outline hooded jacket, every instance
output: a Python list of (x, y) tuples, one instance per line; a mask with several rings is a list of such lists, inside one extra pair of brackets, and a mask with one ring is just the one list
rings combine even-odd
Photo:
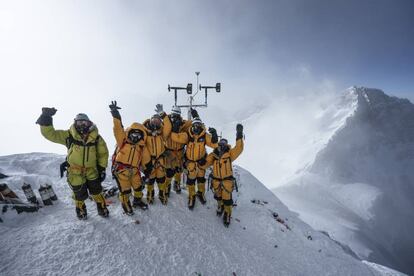
[[(151, 161), (150, 153), (146, 147), (146, 143), (147, 135), (145, 127), (141, 124), (137, 123), (133, 123), (130, 127), (128, 127), (125, 131), (120, 120), (116, 118), (113, 118), (114, 125), (113, 130), (117, 145), (118, 150), (115, 157), (115, 161), (126, 165), (138, 168), (142, 165), (144, 166)], [(143, 134), (143, 139), (138, 142), (139, 143), (133, 144), (128, 138), (128, 133), (133, 130), (140, 130)]]
[(147, 119), (143, 124), (145, 131), (147, 135), (146, 141), (146, 145), (150, 154), (153, 159), (157, 159), (162, 156), (162, 155), (165, 151), (165, 142), (168, 138), (171, 132), (171, 128), (172, 128), (170, 120), (164, 120), (162, 124), (160, 129), (156, 131), (151, 130), (150, 125), (150, 119)]
[(41, 133), (47, 140), (64, 145), (68, 148), (67, 161), (71, 167), (77, 167), (89, 169), (90, 168), (97, 168), (98, 165), (103, 168), (107, 168), (109, 154), (107, 146), (103, 138), (100, 136), (96, 125), (91, 126), (91, 130), (84, 140), (78, 132), (73, 124), (72, 125), (69, 130), (55, 130), (53, 125), (45, 126), (41, 126)]
[(213, 178), (222, 180), (229, 177), (233, 176), (232, 162), (237, 159), (242, 152), (244, 147), (243, 139), (238, 139), (236, 142), (236, 146), (232, 148), (228, 144), (227, 150), (221, 155), (220, 155), (217, 147), (213, 152), (208, 155), (206, 165), (202, 167), (208, 168), (206, 167), (212, 166)]

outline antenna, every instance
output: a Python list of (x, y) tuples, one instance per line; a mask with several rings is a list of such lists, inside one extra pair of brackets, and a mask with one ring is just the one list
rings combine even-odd
[[(193, 96), (192, 91), (192, 84), (190, 83), (187, 84), (187, 87), (173, 87), (169, 85), (168, 86), (168, 91), (174, 90), (174, 101), (176, 106), (184, 108), (188, 108), (188, 118), (190, 121), (191, 117), (191, 108), (198, 107), (208, 107), (208, 90), (211, 89), (215, 89), (217, 93), (221, 93), (221, 83), (216, 83), (216, 85), (214, 86), (202, 86), (199, 82), (199, 78), (200, 72), (198, 71), (199, 72), (195, 72), (197, 80), (196, 92)], [(181, 90), (185, 90), (187, 91), (188, 99), (189, 104), (185, 105), (180, 105), (176, 102), (178, 101), (177, 92)], [(203, 104), (194, 104), (194, 99), (197, 95), (200, 90), (204, 89), (205, 99)]]

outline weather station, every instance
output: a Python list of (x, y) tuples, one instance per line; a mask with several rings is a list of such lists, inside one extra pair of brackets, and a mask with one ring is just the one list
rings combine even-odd
[[(196, 91), (193, 96), (193, 87), (192, 83), (188, 83), (186, 87), (182, 87), (172, 86), (168, 85), (168, 92), (174, 91), (174, 102), (175, 106), (182, 108), (187, 108), (188, 110), (187, 115), (188, 113), (188, 119), (191, 119), (191, 109), (199, 107), (201, 108), (208, 107), (208, 94), (209, 90), (214, 89), (217, 93), (221, 93), (221, 83), (218, 83), (214, 86), (202, 86), (199, 82), (199, 78), (200, 72), (195, 72), (197, 80)], [(187, 100), (187, 104), (178, 104), (178, 91), (185, 91), (188, 96)], [(204, 103), (197, 103), (195, 100), (196, 96), (204, 89)]]

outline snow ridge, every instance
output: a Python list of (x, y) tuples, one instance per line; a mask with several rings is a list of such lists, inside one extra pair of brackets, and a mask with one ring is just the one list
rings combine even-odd
[[(0, 169), (10, 175), (7, 183), (20, 197), (24, 198), (20, 188), (23, 181), (28, 181), (36, 190), (43, 181), (52, 182), (59, 199), (58, 203), (50, 207), (42, 208), (38, 213), (17, 215), (10, 212), (2, 214), (0, 249), (0, 275), (53, 275), (57, 273), (66, 275), (235, 275), (387, 275), (374, 267), (361, 262), (345, 252), (343, 248), (325, 235), (311, 228), (300, 220), (283, 205), (274, 195), (249, 173), (240, 167), (236, 167), (239, 183), (239, 192), (233, 195), (237, 205), (234, 209), (233, 220), (229, 228), (223, 227), (221, 220), (215, 214), (215, 206), (212, 193), (207, 193), (208, 203), (205, 207), (197, 203), (195, 210), (191, 211), (186, 208), (186, 192), (180, 195), (172, 194), (168, 206), (161, 205), (158, 201), (147, 211), (137, 211), (133, 218), (123, 215), (118, 199), (112, 198), (109, 219), (98, 217), (93, 202), (88, 201), (87, 206), (90, 215), (87, 221), (78, 221), (75, 217), (69, 189), (65, 181), (57, 176), (58, 166), (65, 156), (34, 153), (0, 157)], [(113, 181), (108, 179), (107, 184)]]

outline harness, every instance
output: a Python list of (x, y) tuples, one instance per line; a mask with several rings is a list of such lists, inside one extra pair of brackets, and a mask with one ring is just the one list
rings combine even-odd
[[(132, 170), (137, 167), (135, 167), (131, 165), (122, 163), (123, 162), (116, 161), (116, 159), (117, 155), (120, 151), (127, 143), (126, 138), (122, 143), (120, 147), (116, 146), (116, 147), (112, 156), (112, 163), (111, 170), (113, 178), (117, 175), (122, 171), (127, 170), (130, 172), (130, 176), (132, 177)], [(138, 170), (140, 169), (138, 168), (137, 168)], [(144, 146), (139, 146), (142, 147)]]
[[(227, 190), (224, 185), (224, 181), (232, 181), (236, 189), (236, 192), (238, 192), (238, 187), (236, 178), (233, 175), (233, 170), (231, 169), (231, 173), (232, 175), (222, 178), (216, 177), (213, 176), (213, 171), (211, 173), (209, 176), (209, 181), (214, 180), (219, 181), (221, 189), (222, 189), (231, 194), (233, 192), (228, 190)], [(220, 162), (219, 163), (219, 171), (221, 170), (221, 166), (220, 157), (218, 157), (215, 153), (214, 156), (214, 162)], [(230, 161), (230, 169), (231, 167), (232, 169), (232, 164), (231, 159), (232, 158), (228, 157), (223, 160), (228, 160), (229, 163)], [(214, 171), (214, 163), (213, 164), (213, 169)], [(225, 164), (228, 161), (224, 161)]]

